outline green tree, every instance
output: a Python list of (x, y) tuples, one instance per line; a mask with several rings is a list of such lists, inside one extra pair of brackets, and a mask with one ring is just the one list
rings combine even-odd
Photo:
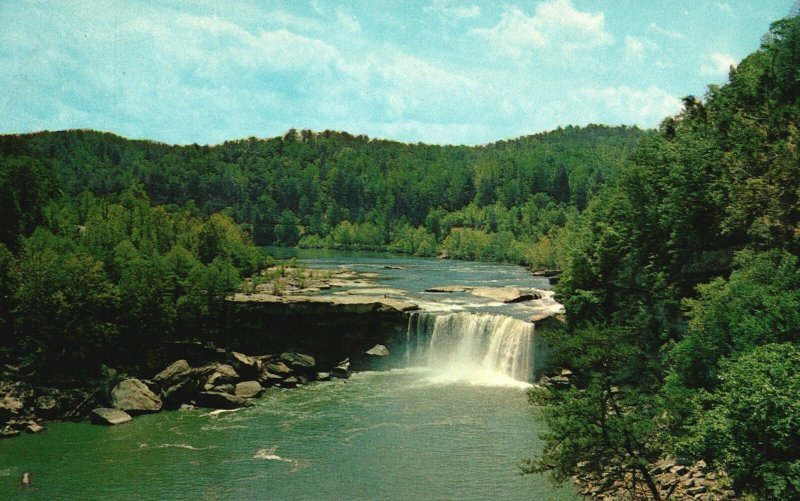
[(800, 427), (797, 422), (800, 411), (800, 350), (796, 344), (766, 344), (733, 358), (724, 360), (718, 375), (719, 389), (707, 397), (706, 404), (709, 408), (702, 413), (681, 444), (685, 450), (708, 459), (725, 468), (730, 474), (738, 491), (753, 494), (762, 499), (797, 499), (800, 494)]

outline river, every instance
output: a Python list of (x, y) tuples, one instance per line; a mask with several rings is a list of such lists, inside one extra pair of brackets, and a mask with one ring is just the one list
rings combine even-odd
[[(505, 376), (487, 377), (483, 366), (471, 371), (463, 354), (452, 360), (432, 347), (429, 356), (417, 349), (419, 328), (410, 322), (409, 340), (414, 339), (414, 350), (408, 349), (409, 367), (382, 372), (357, 372), (350, 379), (311, 384), (293, 390), (269, 388), (254, 407), (224, 412), (201, 409), (139, 416), (132, 422), (114, 428), (67, 422), (49, 424), (45, 432), (0, 442), (0, 499), (285, 499), (312, 500), (526, 499), (557, 500), (577, 499), (571, 486), (555, 487), (543, 476), (520, 475), (519, 462), (540, 452), (542, 421), (526, 399), (527, 382)], [(523, 316), (518, 306), (502, 306), (465, 295), (430, 296), (421, 291), (433, 285), (471, 283), (543, 288), (547, 285), (520, 267), (366, 254), (305, 253), (300, 256), (310, 266), (379, 270), (387, 287), (403, 289), (433, 310), (441, 303), (443, 315), (451, 315), (449, 324), (464, 326), (462, 316), (478, 311), (483, 319), (506, 308), (510, 316)], [(19, 480), (24, 471), (32, 472), (34, 489), (20, 489)]]

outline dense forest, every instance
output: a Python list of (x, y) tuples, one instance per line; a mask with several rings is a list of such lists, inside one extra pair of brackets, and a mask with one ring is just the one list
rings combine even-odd
[[(285, 136), (266, 140), (252, 138), (213, 146), (171, 146), (145, 141), (131, 141), (107, 133), (72, 131), (0, 137), (0, 151), (6, 158), (31, 157), (52, 166), (60, 195), (75, 200), (87, 192), (99, 197), (118, 194), (132, 186), (140, 185), (154, 205), (191, 207), (206, 216), (225, 210), (258, 245), (280, 245), (350, 249), (384, 249), (420, 255), (445, 253), (453, 257), (549, 265), (556, 259), (550, 240), (558, 237), (558, 230), (576, 217), (612, 170), (620, 167), (639, 139), (649, 133), (636, 128), (591, 126), (584, 128), (572, 127), (481, 147), (411, 145), (334, 132), (289, 131)], [(19, 220), (18, 207), (3, 211), (9, 222)]]
[(271, 259), (260, 246), (272, 244), (349, 249), (383, 249), (414, 254), (512, 262), (564, 269), (556, 293), (567, 309), (566, 327), (549, 337), (558, 363), (574, 374), (570, 388), (532, 390), (531, 399), (542, 406), (549, 425), (545, 455), (531, 462), (530, 471), (550, 471), (558, 481), (589, 473), (633, 478), (661, 500), (650, 473), (651, 464), (666, 456), (701, 459), (728, 472), (737, 493), (767, 499), (800, 499), (800, 157), (800, 18), (776, 21), (759, 49), (731, 70), (729, 84), (710, 87), (705, 98), (685, 97), (683, 112), (665, 119), (657, 131), (603, 126), (573, 127), (478, 147), (405, 144), (334, 132), (290, 131), (281, 138), (236, 140), (215, 146), (173, 146), (88, 130), (0, 136), (0, 359), (18, 364), (31, 379), (59, 376), (64, 385), (99, 374), (102, 364), (129, 367), (146, 359), (152, 345), (174, 339), (219, 340), (221, 307), (243, 278), (261, 270)]
[(591, 474), (633, 479), (661, 500), (650, 471), (656, 459), (669, 455), (689, 461), (701, 459), (728, 472), (736, 493), (761, 499), (800, 499), (800, 260), (800, 159), (798, 152), (800, 113), (800, 17), (775, 22), (759, 49), (730, 71), (729, 84), (710, 87), (704, 99), (686, 97), (683, 112), (662, 122), (657, 135), (643, 138), (631, 159), (592, 200), (576, 225), (563, 278), (557, 290), (567, 310), (567, 332), (552, 337), (561, 363), (574, 371), (575, 386), (563, 391), (533, 391), (532, 400), (545, 404), (550, 430), (546, 455), (531, 464), (533, 471), (552, 471), (558, 479)]

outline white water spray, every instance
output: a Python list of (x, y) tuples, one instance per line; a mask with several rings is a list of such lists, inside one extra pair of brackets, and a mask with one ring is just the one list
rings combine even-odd
[(490, 383), (505, 384), (513, 382), (527, 384), (533, 377), (533, 324), (503, 315), (477, 314), (464, 312), (445, 314), (420, 312), (411, 315), (407, 332), (407, 358), (409, 365), (423, 365), (439, 370), (446, 379), (471, 381), (478, 383)]

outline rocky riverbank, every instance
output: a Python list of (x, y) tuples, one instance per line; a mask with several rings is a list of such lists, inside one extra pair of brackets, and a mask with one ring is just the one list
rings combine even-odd
[[(248, 406), (268, 388), (293, 388), (310, 383), (349, 378), (351, 371), (349, 358), (330, 366), (320, 366), (312, 355), (297, 352), (252, 356), (237, 352), (197, 345), (191, 363), (186, 359), (179, 359), (150, 378), (116, 377), (93, 388), (68, 390), (36, 386), (20, 381), (0, 381), (0, 437), (14, 437), (23, 432), (36, 433), (42, 431), (47, 421), (67, 419), (83, 420), (89, 418), (93, 423), (114, 425), (129, 421), (138, 414), (199, 407), (219, 409), (230, 409)], [(379, 358), (387, 356), (389, 352), (385, 346), (377, 345), (366, 351), (365, 356)], [(12, 375), (6, 370), (3, 377), (8, 378)]]

